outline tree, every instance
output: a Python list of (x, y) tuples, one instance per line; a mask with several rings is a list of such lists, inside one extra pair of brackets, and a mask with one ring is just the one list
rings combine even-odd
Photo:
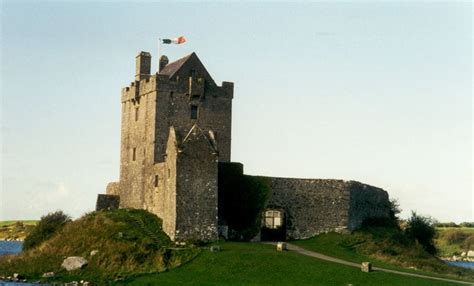
[(407, 222), (407, 226), (405, 230), (405, 234), (411, 239), (416, 240), (428, 253), (432, 254), (436, 254), (436, 249), (433, 241), (435, 234), (434, 220), (429, 217), (419, 215), (415, 212), (413, 210), (411, 216)]
[(50, 238), (60, 229), (67, 223), (71, 221), (71, 217), (67, 215), (60, 211), (55, 211), (57, 212), (47, 214), (46, 216), (42, 216), (38, 224), (27, 236), (24, 241), (23, 249), (26, 250), (36, 247), (44, 241)]

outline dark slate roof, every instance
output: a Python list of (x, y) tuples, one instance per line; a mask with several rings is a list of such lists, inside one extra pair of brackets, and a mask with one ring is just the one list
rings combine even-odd
[(163, 68), (159, 73), (160, 74), (167, 75), (171, 78), (184, 64), (194, 53), (194, 52), (182, 58), (170, 63)]

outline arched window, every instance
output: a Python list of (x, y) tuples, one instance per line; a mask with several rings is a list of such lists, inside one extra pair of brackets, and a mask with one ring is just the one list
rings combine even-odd
[(266, 211), (265, 212), (265, 226), (266, 228), (275, 229), (279, 228), (282, 226), (283, 218), (283, 214), (281, 211), (273, 210), (268, 210)]

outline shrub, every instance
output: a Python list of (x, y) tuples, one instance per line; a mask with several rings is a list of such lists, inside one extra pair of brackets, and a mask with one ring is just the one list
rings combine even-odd
[(419, 243), (427, 252), (431, 254), (436, 254), (436, 249), (433, 240), (436, 233), (432, 218), (418, 215), (413, 210), (411, 216), (407, 222), (407, 226), (405, 230), (405, 234), (406, 234), (408, 238), (413, 239)]
[(445, 228), (452, 227), (458, 227), (460, 226), (453, 222), (447, 222), (443, 223), (437, 222), (439, 223), (435, 223), (434, 226), (437, 227), (447, 227)]
[(474, 234), (472, 234), (465, 238), (461, 245), (461, 247), (467, 251), (473, 249), (474, 247)]
[(26, 250), (33, 248), (39, 245), (44, 241), (50, 238), (60, 229), (67, 223), (71, 221), (71, 217), (67, 215), (60, 211), (55, 211), (57, 212), (47, 214), (46, 216), (42, 216), (38, 224), (29, 234), (25, 239), (23, 245), (23, 249)]
[(468, 236), (468, 234), (462, 231), (458, 230), (448, 230), (442, 233), (440, 238), (445, 241), (448, 245), (457, 244), (459, 244), (463, 242)]
[(462, 227), (466, 227), (470, 228), (474, 227), (474, 222), (464, 222), (460, 223), (461, 228)]
[(398, 200), (394, 199), (389, 201), (388, 205), (389, 211), (389, 217), (369, 217), (365, 219), (362, 223), (361, 228), (366, 229), (364, 228), (375, 227), (392, 227), (399, 228), (399, 220), (398, 215), (401, 211)]

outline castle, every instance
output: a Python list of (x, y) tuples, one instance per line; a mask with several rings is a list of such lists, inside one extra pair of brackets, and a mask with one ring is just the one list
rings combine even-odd
[[(142, 51), (136, 58), (135, 80), (128, 86), (122, 89), (120, 180), (108, 184), (106, 194), (98, 196), (97, 209), (113, 207), (146, 209), (163, 219), (163, 230), (175, 241), (197, 240), (210, 241), (218, 239), (224, 227), (218, 217), (218, 177), (220, 164), (234, 164), (242, 175), (244, 165), (231, 163), (231, 142), (233, 83), (227, 81), (218, 86), (195, 53), (170, 63), (165, 55), (159, 58), (159, 72), (151, 74), (151, 54)], [(387, 191), (354, 181), (311, 179), (267, 178), (270, 183), (270, 196), (263, 212), (261, 235), (275, 231), (280, 235), (279, 239), (296, 239), (307, 238), (324, 231), (343, 231), (357, 229), (367, 217), (389, 217), (389, 203)]]

